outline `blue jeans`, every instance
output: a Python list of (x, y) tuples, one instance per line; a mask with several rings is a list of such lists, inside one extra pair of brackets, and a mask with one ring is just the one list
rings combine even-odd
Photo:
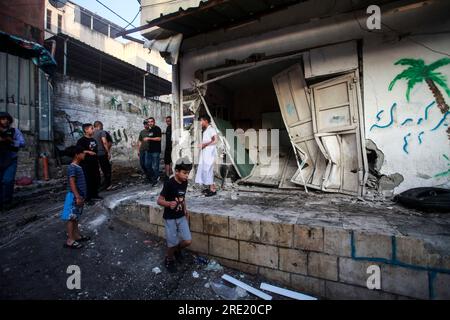
[(145, 160), (146, 155), (146, 151), (140, 151), (139, 155), (140, 165), (142, 170), (147, 177), (147, 170)]
[(158, 152), (146, 152), (146, 159), (145, 161), (148, 172), (148, 176), (149, 180), (153, 183), (157, 182), (157, 179), (159, 175), (160, 159), (160, 153)]
[(17, 158), (11, 159), (7, 159), (1, 156), (0, 163), (0, 205), (11, 203), (12, 199), (14, 190), (15, 178), (17, 167)]

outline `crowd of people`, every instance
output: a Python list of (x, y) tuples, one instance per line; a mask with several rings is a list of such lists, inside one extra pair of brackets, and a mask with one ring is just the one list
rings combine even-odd
[[(108, 143), (108, 136), (103, 130), (102, 122), (96, 121), (94, 125), (88, 124), (82, 125), (85, 136), (78, 141), (77, 146), (73, 148), (73, 161), (68, 168), (69, 188), (61, 218), (66, 222), (68, 238), (64, 246), (68, 248), (78, 249), (83, 247), (82, 242), (90, 240), (89, 236), (81, 235), (78, 226), (78, 222), (85, 201), (99, 198), (97, 191), (99, 163), (102, 170), (110, 170), (110, 165), (101, 164), (102, 160), (109, 162), (111, 147)], [(192, 169), (192, 164), (189, 159), (185, 158), (178, 159), (174, 168), (174, 175), (171, 171), (172, 136), (171, 125), (171, 116), (166, 118), (166, 147), (164, 153), (165, 175), (165, 182), (156, 203), (164, 208), (163, 216), (165, 227), (165, 235), (167, 247), (164, 263), (167, 270), (172, 273), (177, 271), (176, 263), (183, 263), (183, 249), (191, 244), (192, 238), (189, 226), (189, 215), (186, 204), (186, 195), (189, 174)], [(138, 152), (141, 166), (147, 182), (154, 186), (158, 184), (161, 147), (161, 129), (155, 124), (155, 118), (151, 117), (143, 121), (144, 129), (139, 133), (138, 146)], [(211, 126), (211, 118), (206, 115), (199, 118), (203, 130), (199, 161), (195, 182), (209, 187), (202, 191), (207, 196), (213, 196), (217, 193), (214, 181), (214, 163), (216, 156), (217, 131)], [(110, 176), (106, 175), (103, 187), (107, 186), (110, 181)], [(102, 145), (102, 151), (97, 145)]]
[[(103, 123), (95, 120), (94, 124), (86, 123), (82, 125), (83, 135), (75, 145), (65, 151), (72, 156), (72, 161), (67, 170), (68, 188), (60, 218), (66, 223), (67, 239), (63, 247), (74, 249), (83, 248), (82, 242), (89, 241), (90, 237), (80, 233), (78, 223), (85, 204), (91, 204), (97, 200), (102, 200), (98, 192), (111, 189), (111, 153), (113, 145), (111, 135), (103, 129)], [(189, 216), (185, 200), (189, 174), (192, 168), (191, 160), (184, 158), (178, 159), (172, 173), (172, 143), (171, 116), (166, 117), (166, 146), (164, 152), (164, 184), (156, 203), (164, 208), (165, 233), (167, 244), (167, 249), (164, 264), (169, 272), (176, 272), (176, 262), (182, 262), (183, 258), (182, 250), (191, 244), (192, 238), (189, 228)], [(17, 164), (18, 149), (25, 146), (25, 140), (19, 129), (12, 127), (13, 119), (8, 113), (0, 112), (0, 204), (2, 208), (10, 204), (12, 200)], [(150, 117), (143, 122), (144, 128), (139, 134), (138, 143), (138, 153), (141, 167), (147, 183), (156, 186), (160, 178), (160, 162), (162, 133), (161, 128), (157, 126), (154, 118)], [(217, 138), (217, 131), (212, 127), (210, 117), (206, 115), (199, 118), (203, 130), (199, 161), (194, 182), (208, 187), (203, 190), (204, 196), (215, 196), (217, 192), (214, 182), (214, 164), (217, 154), (216, 148)], [(101, 182), (100, 169), (103, 174), (103, 181)]]

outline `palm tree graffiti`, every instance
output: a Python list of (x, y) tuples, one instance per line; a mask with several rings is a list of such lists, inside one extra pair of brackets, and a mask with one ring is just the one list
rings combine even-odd
[(406, 96), (408, 103), (410, 99), (410, 92), (415, 85), (424, 81), (426, 82), (435, 99), (438, 107), (441, 111), (444, 114), (449, 111), (449, 107), (445, 101), (444, 97), (438, 87), (439, 86), (444, 90), (450, 98), (450, 89), (448, 88), (446, 76), (439, 72), (436, 72), (435, 70), (450, 63), (450, 58), (442, 58), (428, 65), (426, 65), (423, 59), (415, 59), (405, 58), (397, 61), (394, 65), (402, 65), (409, 66), (408, 68), (396, 76), (389, 85), (389, 91), (391, 91), (397, 81), (404, 78), (407, 82), (407, 87)]

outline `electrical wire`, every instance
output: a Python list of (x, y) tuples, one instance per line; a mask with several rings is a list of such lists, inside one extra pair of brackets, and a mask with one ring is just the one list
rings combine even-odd
[[(397, 34), (397, 35), (401, 40), (401, 38), (405, 38), (410, 41), (418, 45), (423, 47), (428, 50), (435, 53), (450, 57), (450, 54), (446, 52), (440, 51), (432, 48), (424, 44), (423, 43), (412, 38), (413, 35), (409, 34), (409, 35), (401, 32), (380, 21), (381, 25), (382, 25), (387, 28), (391, 31)], [(370, 30), (362, 26), (358, 18), (357, 18), (355, 9), (353, 6), (353, 0), (349, 1), (351, 3), (353, 15), (361, 30), (371, 33), (377, 33), (381, 34), (385, 32), (382, 31), (374, 30)], [(438, 35), (439, 32), (434, 33)], [(445, 33), (445, 30), (444, 32), (441, 33)]]
[(113, 10), (101, 2), (102, 1), (96, 0), (96, 2), (100, 4), (114, 14), (121, 19), (127, 23), (129, 24), (126, 26), (130, 25), (134, 27), (136, 27), (131, 23), (129, 22)]
[(137, 13), (131, 22), (126, 26), (124, 28), (125, 30), (128, 26), (132, 25), (132, 24), (138, 16), (142, 9), (141, 7), (140, 7)]

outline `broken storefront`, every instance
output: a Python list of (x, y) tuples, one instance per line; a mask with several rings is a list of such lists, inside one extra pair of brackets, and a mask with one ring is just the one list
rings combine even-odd
[[(227, 160), (232, 163), (242, 182), (285, 188), (309, 188), (355, 195), (372, 195), (374, 190), (366, 190), (367, 185), (386, 197), (414, 187), (427, 186), (442, 186), (448, 188), (448, 111), (445, 107), (449, 88), (439, 79), (449, 73), (449, 64), (440, 52), (448, 52), (448, 34), (420, 37), (429, 44), (425, 47), (399, 36), (396, 28), (409, 19), (415, 19), (420, 27), (409, 26), (408, 33), (442, 29), (446, 22), (435, 17), (440, 16), (446, 4), (440, 3), (424, 8), (405, 6), (396, 1), (383, 7), (385, 24), (394, 26), (380, 33), (368, 32), (359, 26), (365, 21), (360, 11), (360, 22), (351, 14), (340, 14), (311, 23), (280, 28), (294, 11), (299, 13), (299, 20), (310, 18), (319, 12), (300, 13), (302, 8), (308, 5), (308, 1), (291, 7), (289, 12), (281, 10), (270, 15), (272, 23), (278, 19), (280, 30), (268, 30), (263, 24), (268, 21), (263, 18), (251, 30), (211, 31), (200, 37), (186, 33), (181, 48), (177, 69), (179, 73), (178, 93), (181, 107), (174, 109), (175, 124), (190, 130), (191, 137), (200, 134), (194, 120), (200, 113), (209, 112), (221, 133)], [(280, 169), (274, 174), (263, 174), (266, 164), (261, 161), (261, 155), (267, 152), (258, 148), (259, 157), (252, 157), (252, 147), (241, 130), (234, 142), (225, 139), (227, 129), (279, 129), (279, 157), (274, 159)], [(433, 88), (428, 78), (417, 79), (407, 74), (421, 71), (410, 67), (421, 65), (425, 68), (431, 65), (440, 73)], [(239, 143), (245, 145), (246, 164), (236, 160), (241, 157)], [(230, 32), (235, 32), (235, 38), (231, 41)], [(176, 23), (172, 22), (171, 28), (176, 30)], [(429, 46), (437, 49), (431, 52)]]
[[(206, 199), (192, 187), (189, 206), (193, 239), (192, 250), (218, 258), (220, 263), (242, 270), (249, 270), (294, 289), (321, 297), (360, 299), (395, 299), (403, 296), (427, 299), (448, 296), (448, 258), (447, 215), (436, 216), (443, 219), (436, 230), (430, 226), (436, 221), (385, 201), (365, 201), (375, 193), (370, 187), (386, 197), (419, 186), (448, 186), (448, 110), (445, 106), (449, 95), (444, 77), (450, 73), (448, 33), (449, 22), (446, 16), (450, 4), (437, 1), (425, 6), (420, 1), (360, 1), (353, 6), (343, 1), (303, 1), (269, 1), (212, 0), (157, 18), (141, 28), (160, 27), (144, 34), (152, 42), (150, 47), (166, 49), (162, 54), (173, 63), (173, 96), (174, 154), (196, 157), (195, 147), (201, 132), (197, 120), (198, 114), (209, 113), (220, 132), (219, 160), (231, 165), (217, 165), (217, 175), (237, 178), (238, 183), (249, 183), (250, 187), (226, 188), (215, 197)], [(151, 200), (137, 200), (120, 208), (123, 220), (162, 237), (162, 209), (156, 205), (155, 195)], [(366, 29), (366, 8), (375, 3), (381, 6), (385, 28), (374, 33)], [(381, 267), (381, 291), (367, 289), (366, 268), (375, 262)], [(253, 185), (299, 189), (294, 191), (260, 188)], [(140, 218), (141, 206), (150, 209), (150, 217)], [(303, 193), (302, 188), (318, 189), (328, 193)], [(237, 134), (227, 140), (227, 128)], [(268, 136), (259, 135), (263, 128), (267, 130)], [(264, 162), (266, 154), (271, 154), (268, 164)], [(270, 171), (270, 161), (278, 170)], [(255, 134), (260, 141), (248, 139)], [(351, 198), (337, 193), (356, 195)]]

